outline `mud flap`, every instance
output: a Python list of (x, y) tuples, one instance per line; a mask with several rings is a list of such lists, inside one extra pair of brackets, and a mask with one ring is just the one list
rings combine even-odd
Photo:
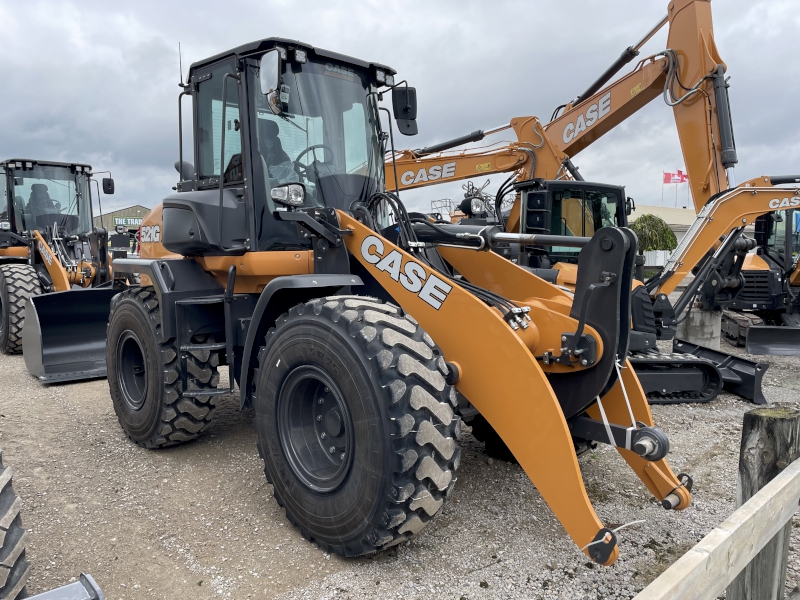
[(800, 356), (800, 327), (758, 325), (747, 328), (746, 348), (747, 354), (766, 355)]
[(106, 331), (112, 298), (117, 292), (111, 288), (74, 290), (41, 295), (30, 298), (26, 305), (26, 315), (23, 331), (23, 349), (26, 366), (29, 372), (43, 382), (52, 383), (106, 377)]

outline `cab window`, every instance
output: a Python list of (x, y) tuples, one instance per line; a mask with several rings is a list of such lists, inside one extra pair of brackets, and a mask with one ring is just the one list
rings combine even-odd
[[(227, 86), (225, 118), (223, 123), (223, 82), (226, 73), (234, 74), (233, 61), (228, 61), (198, 72), (195, 78), (200, 81), (196, 95), (197, 143), (197, 172), (201, 185), (209, 180), (219, 178), (222, 171), (226, 183), (235, 183), (243, 181), (242, 154), (242, 134), (239, 110), (239, 85), (236, 78), (227, 77)], [(223, 129), (225, 134), (225, 142), (224, 155), (221, 156)]]

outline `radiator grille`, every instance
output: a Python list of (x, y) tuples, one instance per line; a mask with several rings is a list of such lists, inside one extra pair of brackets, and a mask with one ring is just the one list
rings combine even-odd
[(745, 283), (743, 288), (736, 297), (737, 301), (748, 303), (758, 303), (765, 304), (771, 302), (769, 279), (771, 273), (768, 271), (744, 271)]

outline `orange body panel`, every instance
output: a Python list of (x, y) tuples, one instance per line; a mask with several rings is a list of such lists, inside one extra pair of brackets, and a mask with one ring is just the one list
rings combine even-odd
[(770, 271), (770, 265), (760, 256), (756, 254), (750, 253), (744, 257), (742, 271)]
[(276, 277), (289, 275), (308, 274), (313, 273), (313, 251), (293, 251), (248, 252), (240, 256), (215, 256), (195, 257), (196, 261), (207, 271), (212, 274), (223, 287), (227, 285), (227, 272), (231, 265), (235, 266), (237, 272), (234, 293), (260, 293), (269, 282)]
[(0, 248), (0, 257), (15, 257), (28, 258), (28, 248), (25, 246), (13, 246), (5, 248)]
[[(260, 293), (271, 280), (280, 276), (313, 273), (313, 250), (295, 250), (290, 251), (248, 252), (239, 256), (208, 256), (194, 257), (194, 260), (215, 278), (222, 287), (227, 286), (227, 273), (231, 265), (235, 265), (237, 272), (234, 293)], [(162, 245), (160, 235), (163, 230), (163, 207), (160, 203), (143, 218), (142, 227), (151, 227), (149, 239), (140, 241), (140, 258), (166, 258), (179, 259), (184, 257), (170, 252)], [(150, 285), (149, 277), (142, 275), (142, 285)], [(160, 234), (156, 237), (152, 232), (157, 225)]]

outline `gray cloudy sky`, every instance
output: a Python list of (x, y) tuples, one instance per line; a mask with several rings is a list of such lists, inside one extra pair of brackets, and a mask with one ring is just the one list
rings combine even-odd
[[(636, 41), (666, 13), (667, 0), (479, 1), (284, 0), (180, 2), (145, 0), (111, 3), (97, 0), (0, 2), (0, 61), (5, 72), (0, 90), (3, 127), (0, 156), (87, 161), (97, 170), (112, 170), (118, 194), (105, 198), (104, 210), (137, 204), (153, 206), (168, 193), (178, 177), (172, 166), (177, 157), (178, 40), (183, 45), (184, 65), (254, 39), (281, 36), (392, 66), (418, 90), (420, 135), (396, 140), (399, 147), (416, 147), (509, 122), (513, 116), (536, 115), (546, 121), (556, 106), (575, 97), (629, 45)], [(731, 76), (731, 100), (739, 158), (737, 182), (760, 174), (800, 173), (800, 51), (797, 44), (800, 16), (799, 0), (714, 0), (715, 39)], [(658, 99), (574, 159), (587, 179), (624, 185), (640, 205), (661, 203), (661, 172), (684, 167), (671, 110)], [(406, 204), (425, 210), (431, 199), (460, 196), (460, 183), (424, 189), (405, 196)], [(665, 29), (643, 49), (643, 56), (662, 50), (666, 41)], [(669, 186), (668, 205), (674, 203), (674, 186)], [(685, 184), (678, 202), (685, 202)]]

